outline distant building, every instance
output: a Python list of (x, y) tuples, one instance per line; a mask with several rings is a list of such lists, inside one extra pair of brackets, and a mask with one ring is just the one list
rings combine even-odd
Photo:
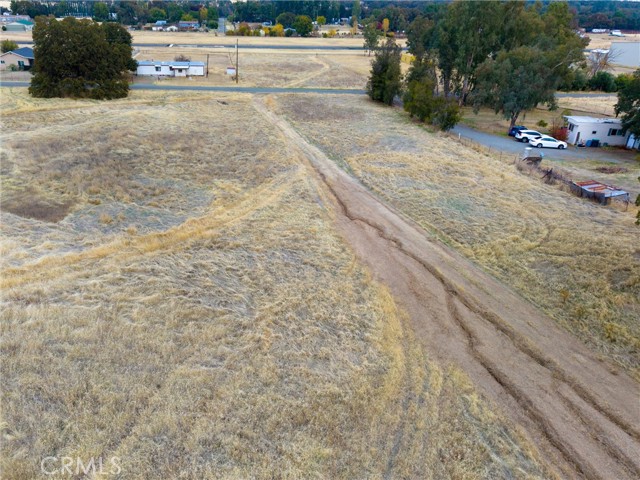
[(0, 17), (0, 24), (7, 24), (16, 22), (20, 20), (25, 20), (31, 22), (33, 22), (32, 18), (28, 15), (14, 15), (6, 14), (6, 13), (1, 16)]
[(4, 70), (8, 68), (12, 65), (21, 70), (30, 70), (34, 63), (34, 57), (33, 50), (28, 47), (24, 47), (0, 55), (0, 70)]
[(226, 24), (227, 20), (226, 17), (219, 17), (218, 22), (218, 33), (226, 34)]
[(34, 23), (27, 20), (22, 19), (5, 25), (4, 26), (5, 30), (9, 32), (16, 32), (33, 31)]
[(140, 76), (153, 76), (174, 77), (205, 76), (205, 66), (204, 62), (158, 61), (139, 61), (136, 74)]
[(610, 118), (601, 118), (582, 116), (564, 116), (568, 123), (568, 133), (567, 142), (574, 145), (599, 146), (625, 146), (627, 138), (622, 129), (622, 123), (620, 119)]
[(640, 68), (640, 42), (612, 42), (610, 49), (610, 53), (611, 63), (621, 66), (636, 68)]
[(197, 30), (201, 27), (200, 26), (199, 22), (195, 21), (179, 21), (177, 26), (179, 30), (186, 31), (192, 31)]
[(628, 139), (626, 143), (626, 148), (640, 150), (640, 138), (636, 138), (634, 134), (630, 134)]

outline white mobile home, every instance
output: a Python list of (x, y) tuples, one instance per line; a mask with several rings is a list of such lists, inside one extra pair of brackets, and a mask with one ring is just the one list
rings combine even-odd
[(152, 61), (139, 61), (136, 74), (140, 76), (155, 76), (176, 77), (199, 76), (205, 76), (205, 66), (204, 62), (161, 61)]
[(624, 146), (626, 142), (626, 135), (623, 133), (621, 120), (612, 118), (601, 118), (582, 116), (564, 116), (568, 123), (568, 133), (567, 142), (574, 145), (599, 146)]

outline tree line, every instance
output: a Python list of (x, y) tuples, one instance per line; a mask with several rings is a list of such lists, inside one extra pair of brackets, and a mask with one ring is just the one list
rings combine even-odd
[[(187, 15), (205, 22), (216, 22), (219, 14), (236, 22), (275, 22), (278, 15), (287, 12), (297, 15), (306, 15), (314, 19), (321, 15), (329, 21), (352, 16), (354, 2), (350, 0), (289, 0), (285, 1), (267, 0), (251, 0), (244, 2), (233, 2), (229, 0), (211, 1), (154, 1), (112, 0), (99, 1), (83, 0), (12, 0), (9, 7), (13, 13), (29, 15), (33, 18), (40, 15), (69, 16), (87, 16), (103, 22), (111, 14), (122, 24), (133, 25), (164, 20), (175, 22)], [(587, 29), (602, 28), (629, 30), (640, 30), (640, 7), (637, 2), (616, 0), (593, 1), (589, 0), (569, 1), (569, 6), (580, 26)], [(394, 32), (405, 31), (417, 17), (446, 9), (448, 1), (406, 1), (363, 1), (358, 17), (364, 19), (374, 19), (379, 23), (385, 18), (389, 20), (389, 30)], [(199, 13), (202, 8), (212, 12), (209, 17), (199, 19)], [(552, 2), (545, 0), (538, 3), (545, 9)], [(160, 11), (164, 12), (164, 18), (159, 18)]]
[[(504, 116), (513, 128), (522, 113), (541, 104), (554, 108), (556, 91), (562, 82), (572, 77), (576, 68), (584, 62), (583, 50), (589, 42), (575, 32), (575, 15), (567, 3), (553, 2), (546, 6), (511, 0), (506, 2), (496, 1), (474, 2), (457, 1), (418, 17), (408, 26), (408, 50), (415, 58), (403, 84), (405, 109), (422, 119), (437, 118), (441, 110), (453, 111), (452, 103), (471, 106), (476, 110), (487, 107)], [(372, 71), (372, 78), (377, 75), (375, 65)], [(375, 85), (378, 80), (374, 79), (369, 85)], [(380, 55), (387, 54), (387, 46)]]

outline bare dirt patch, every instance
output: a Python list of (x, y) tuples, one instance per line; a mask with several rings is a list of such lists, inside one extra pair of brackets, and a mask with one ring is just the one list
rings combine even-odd
[(40, 197), (33, 190), (21, 192), (18, 197), (2, 198), (2, 210), (22, 217), (49, 222), (58, 222), (66, 217), (73, 205), (72, 201), (58, 203), (49, 201), (47, 199)]
[(601, 173), (611, 174), (624, 173), (628, 172), (628, 169), (624, 167), (614, 166), (604, 166), (600, 167), (597, 167), (595, 170)]

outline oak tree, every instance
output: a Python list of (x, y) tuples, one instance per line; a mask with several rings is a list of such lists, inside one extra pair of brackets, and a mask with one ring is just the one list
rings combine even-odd
[(52, 17), (38, 17), (33, 32), (35, 66), (32, 70), (33, 74), (29, 91), (33, 96), (46, 98), (57, 97), (67, 97), (105, 99), (121, 98), (127, 96), (129, 88), (127, 73), (137, 68), (137, 62), (132, 59), (131, 36), (122, 25), (114, 23), (105, 23), (101, 25), (91, 20), (78, 20), (70, 16), (60, 22)]

